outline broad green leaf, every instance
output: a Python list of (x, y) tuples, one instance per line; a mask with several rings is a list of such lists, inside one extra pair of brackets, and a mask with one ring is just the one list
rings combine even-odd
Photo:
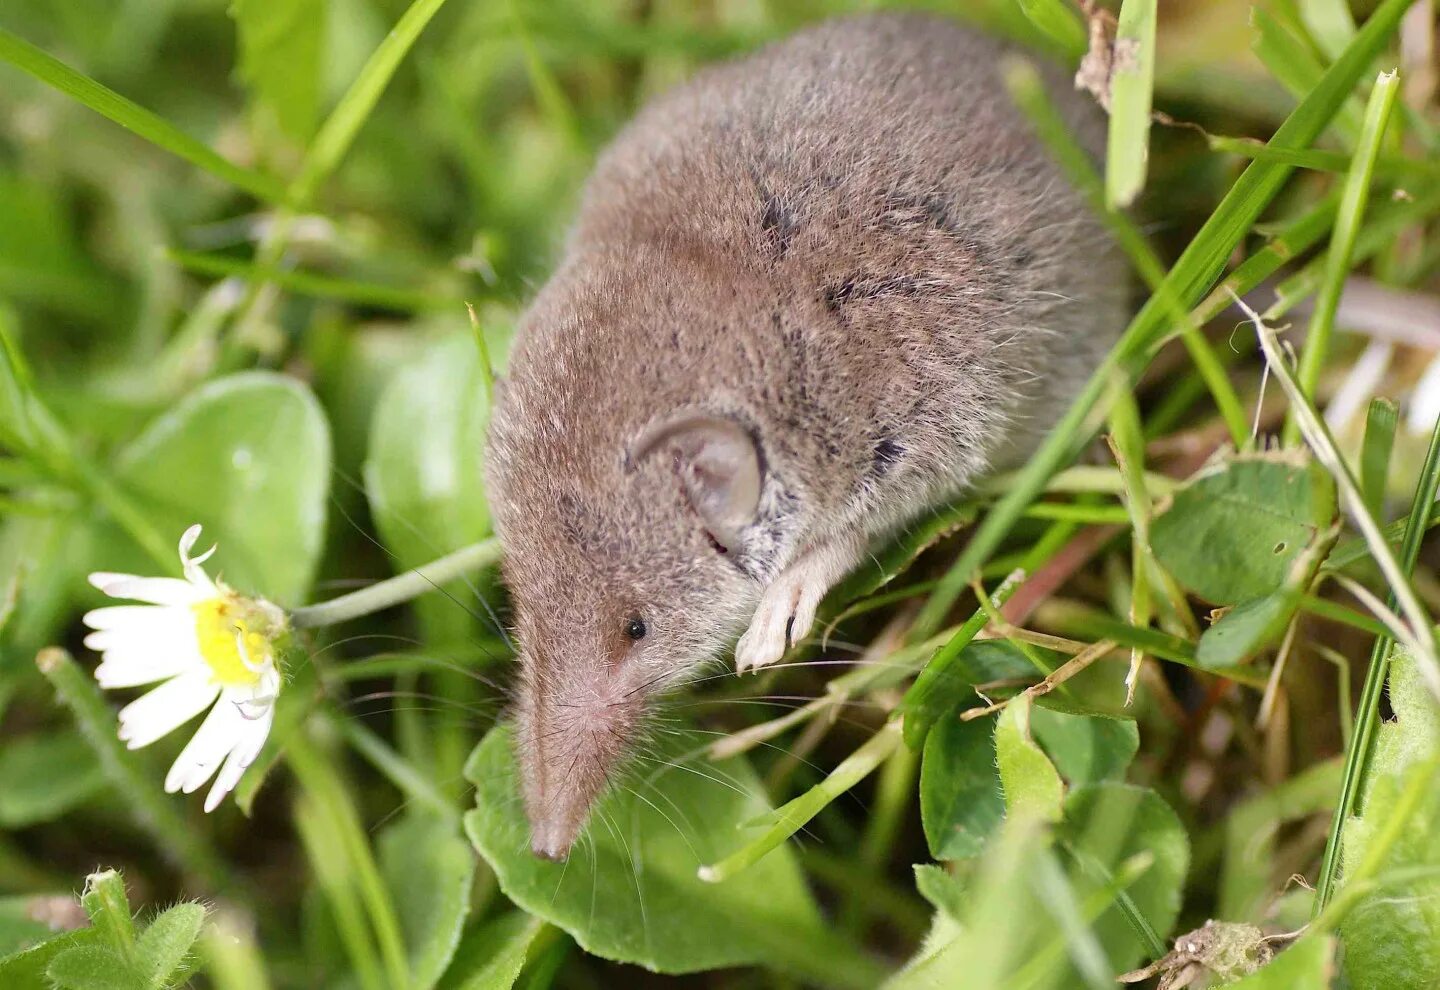
[(473, 752), (465, 773), (476, 786), (476, 808), (465, 816), (466, 833), (497, 874), (503, 892), (520, 907), (568, 932), (583, 949), (605, 958), (638, 964), (659, 972), (678, 973), (757, 963), (812, 976), (818, 982), (862, 987), (876, 977), (871, 964), (826, 931), (789, 846), (775, 850), (734, 881), (712, 885), (697, 878), (699, 866), (719, 859), (735, 845), (735, 824), (771, 813), (754, 774), (740, 758), (718, 767), (682, 767), (706, 746), (703, 736), (667, 732), (646, 755), (646, 776), (612, 792), (593, 812), (587, 836), (574, 847), (566, 864), (546, 861), (531, 855), (508, 727), (492, 730)]
[(172, 907), (155, 917), (140, 935), (136, 946), (141, 968), (151, 990), (160, 990), (181, 984), (193, 970), (197, 962), (191, 951), (205, 922), (206, 910), (202, 905), (195, 903), (184, 903)]
[(240, 590), (260, 594), (283, 605), (301, 604), (312, 583), (325, 533), (326, 499), (330, 484), (330, 438), (325, 416), (308, 389), (290, 377), (253, 371), (215, 380), (196, 390), (153, 424), (119, 456), (116, 476), (142, 499), (157, 531), (176, 540), (188, 526), (197, 522), (205, 526), (204, 540), (220, 544), (215, 564), (225, 581)]
[(1419, 990), (1440, 984), (1440, 857), (1440, 846), (1434, 839), (1440, 828), (1440, 763), (1440, 708), (1428, 692), (1410, 655), (1397, 650), (1390, 666), (1389, 695), (1395, 718), (1379, 725), (1359, 816), (1348, 821), (1342, 846), (1342, 884), (1366, 861), (1371, 848), (1398, 810), (1406, 790), (1418, 789), (1422, 800), (1371, 878), (1383, 882), (1388, 873), (1420, 872), (1420, 877), (1385, 884), (1365, 894), (1343, 922), (1340, 933), (1345, 946), (1344, 972), (1357, 990)]
[[(436, 341), (414, 362), (397, 372), (387, 385), (375, 409), (364, 475), (367, 495), (379, 531), (399, 570), (416, 567), (485, 537), (491, 530), (484, 484), (483, 461), (490, 404), (485, 375), (474, 340), (466, 333), (456, 333)], [(452, 601), (432, 596), (419, 602), (423, 622), (432, 638), (458, 640), (472, 634), (470, 616)], [(462, 581), (445, 588), (461, 602), (474, 598)]]
[(377, 841), (381, 866), (404, 933), (410, 961), (410, 986), (414, 990), (427, 990), (436, 984), (456, 953), (469, 909), (476, 860), (468, 842), (440, 818), (416, 812), (388, 827)]
[(1203, 633), (1197, 646), (1196, 660), (1202, 667), (1221, 668), (1241, 663), (1278, 640), (1301, 604), (1302, 595), (1289, 588), (1283, 588), (1273, 593), (1233, 607)]
[(1139, 740), (1138, 728), (1133, 720), (1100, 715), (1080, 714), (1056, 710), (1041, 703), (1032, 708), (1030, 715), (1030, 730), (1063, 778), (1072, 785), (1081, 785), (1122, 778), (1138, 750)]
[[(903, 700), (905, 742), (913, 749), (922, 745), (931, 727), (956, 709), (983, 703), (974, 690), (975, 685), (1033, 675), (1036, 668), (1015, 645), (1005, 640), (972, 640), (958, 652), (942, 658), (943, 648), (916, 679)], [(977, 632), (986, 620), (982, 612), (978, 621), (967, 624)]]
[(148, 990), (148, 982), (112, 948), (99, 945), (82, 945), (64, 949), (49, 963), (45, 975), (58, 990)]
[(1292, 453), (1279, 456), (1242, 457), (1200, 476), (1176, 493), (1169, 507), (1155, 519), (1150, 537), (1159, 562), (1185, 587), (1203, 599), (1219, 604), (1231, 604), (1261, 598), (1282, 586), (1294, 562), (1334, 518), (1336, 506), (1333, 480), (1314, 462), (1297, 463)]
[(76, 732), (58, 731), (8, 738), (0, 750), (0, 827), (16, 829), (55, 819), (96, 793), (104, 783), (103, 772), (92, 750)]
[(923, 753), (920, 787), (922, 821), (932, 856), (943, 860), (968, 858), (981, 854), (988, 838), (1003, 818), (1005, 803), (996, 769), (996, 751), (993, 720), (989, 718), (961, 721), (956, 714), (938, 721), (927, 736)]
[(1140, 854), (1153, 858), (1148, 868), (1092, 926), (1116, 972), (1128, 970), (1156, 947), (1136, 929), (1144, 925), (1157, 940), (1164, 940), (1176, 922), (1189, 862), (1189, 839), (1181, 822), (1166, 802), (1149, 789), (1109, 782), (1074, 789), (1066, 800), (1065, 819), (1059, 830), (1060, 844), (1072, 861), (1070, 873), (1076, 896), (1082, 900), (1110, 884), (1123, 863)]
[(252, 93), (252, 106), (271, 116), (288, 138), (301, 145), (311, 137), (318, 118), (328, 3), (324, 0), (234, 0), (229, 10), (236, 23), (240, 51), (239, 74)]
[(1008, 815), (1032, 816), (1042, 821), (1055, 822), (1061, 818), (1065, 791), (1064, 783), (1054, 765), (1031, 736), (1029, 722), (1032, 705), (1029, 696), (1019, 695), (1003, 710), (995, 726), (994, 743), (998, 768)]
[(45, 975), (52, 961), (64, 952), (77, 947), (96, 945), (101, 938), (93, 927), (56, 935), (44, 941), (0, 958), (0, 986), (8, 990), (54, 990), (54, 985)]
[(1335, 941), (1331, 936), (1303, 937), (1279, 954), (1261, 969), (1229, 985), (1229, 990), (1298, 990), (1302, 988), (1314, 988), (1320, 990), (1331, 986), (1337, 969), (1335, 962)]
[(530, 947), (544, 923), (522, 911), (511, 911), (464, 935), (441, 985), (442, 990), (510, 990), (523, 968)]

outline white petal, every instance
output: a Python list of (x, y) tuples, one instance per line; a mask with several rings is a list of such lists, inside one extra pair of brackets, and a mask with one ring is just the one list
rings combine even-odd
[(208, 671), (196, 671), (182, 674), (166, 682), (125, 707), (119, 714), (120, 726), (119, 735), (130, 749), (142, 748), (167, 734), (194, 717), (211, 704), (219, 694), (219, 688), (211, 679)]
[(198, 523), (188, 528), (182, 536), (179, 545), (179, 555), (187, 580), (198, 589), (213, 594), (216, 588), (201, 565), (217, 551), (219, 545), (214, 545), (207, 551), (195, 557), (190, 557), (189, 552), (199, 538), (202, 528)]
[(215, 705), (172, 765), (165, 780), (165, 791), (172, 793), (180, 789), (188, 794), (196, 790), (214, 775), (223, 761), (241, 739), (245, 721), (236, 708), (223, 694)]
[(274, 708), (271, 704), (258, 719), (247, 720), (243, 729), (243, 738), (232, 750), (205, 801), (204, 809), (206, 813), (213, 811), (225, 797), (235, 788), (243, 774), (259, 755), (267, 739), (273, 720)]
[(173, 653), (142, 654), (130, 652), (109, 651), (93, 673), (100, 687), (107, 689), (135, 687), (178, 675), (197, 667), (192, 658)]
[(191, 582), (177, 578), (161, 577), (140, 577), (132, 575), (97, 572), (88, 576), (92, 585), (111, 597), (146, 602), (159, 605), (190, 605), (205, 598), (204, 593)]

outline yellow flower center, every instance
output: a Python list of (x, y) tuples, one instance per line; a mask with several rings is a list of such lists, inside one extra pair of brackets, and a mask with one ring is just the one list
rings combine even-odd
[[(253, 687), (260, 681), (260, 671), (247, 665), (246, 660), (256, 668), (260, 667), (269, 655), (269, 644), (265, 636), (255, 631), (246, 621), (241, 610), (223, 598), (213, 598), (193, 605), (200, 652), (219, 683), (227, 687)], [(240, 652), (242, 641), (245, 653)]]

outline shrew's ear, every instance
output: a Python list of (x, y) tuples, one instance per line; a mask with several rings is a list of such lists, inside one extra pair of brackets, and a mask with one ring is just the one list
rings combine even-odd
[(646, 429), (632, 447), (629, 460), (632, 465), (661, 449), (673, 452), (687, 498), (714, 541), (727, 551), (739, 546), (741, 531), (755, 519), (761, 488), (760, 458), (753, 438), (743, 426), (727, 418), (701, 413), (683, 413)]

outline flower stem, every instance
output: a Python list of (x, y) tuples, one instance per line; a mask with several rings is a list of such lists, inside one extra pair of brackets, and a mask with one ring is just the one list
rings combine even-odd
[(493, 564), (499, 559), (501, 550), (498, 540), (490, 538), (457, 550), (430, 563), (365, 588), (318, 604), (295, 609), (291, 614), (292, 623), (298, 628), (332, 625), (382, 610), (412, 599), (468, 572)]
[(65, 650), (49, 647), (38, 654), (35, 664), (51, 683), (61, 701), (70, 709), (83, 737), (97, 755), (107, 778), (123, 797), (136, 820), (153, 837), (162, 853), (180, 866), (204, 878), (217, 891), (237, 892), (243, 889), (220, 858), (200, 837), (205, 833), (190, 826), (161, 791), (139, 754), (124, 747), (116, 734), (114, 717), (100, 692)]

